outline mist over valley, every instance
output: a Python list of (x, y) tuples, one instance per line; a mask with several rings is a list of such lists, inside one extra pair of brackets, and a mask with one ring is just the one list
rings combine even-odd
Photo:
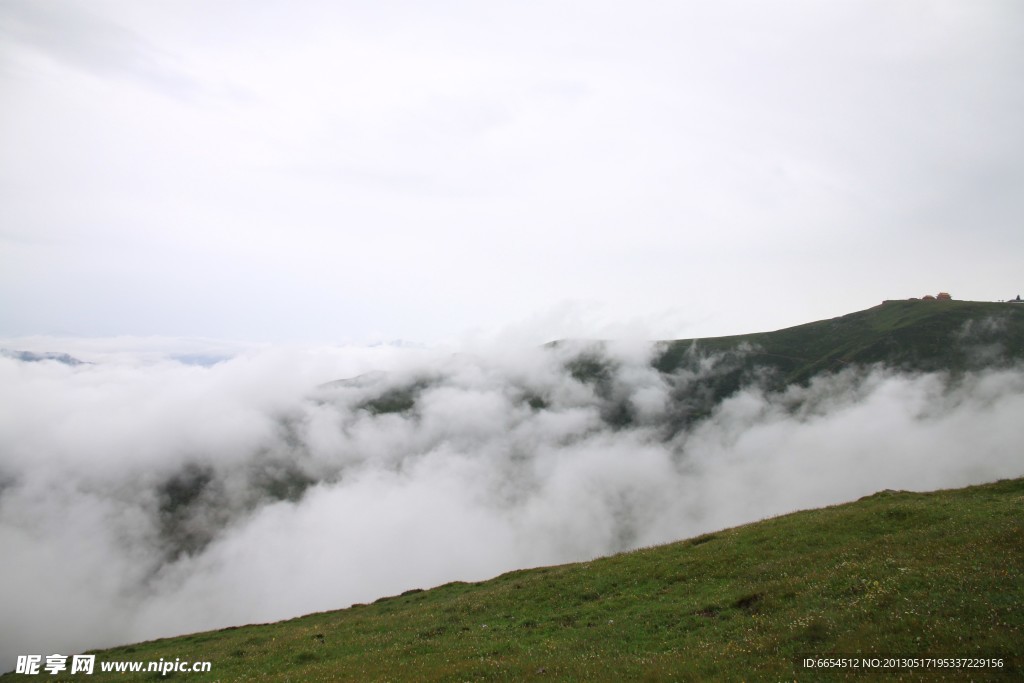
[(1020, 365), (1023, 308), (993, 304), (892, 302), (860, 313), (773, 333), (667, 343), (564, 341), (540, 347), (490, 347), (465, 354), (406, 348), (254, 348), (215, 363), (193, 363), (178, 350), (97, 353), (97, 342), (67, 340), (66, 354), (0, 355), (0, 563), (4, 668), (21, 652), (68, 651), (322, 611), (456, 580), (479, 580), (513, 569), (578, 561), (687, 537), (800, 509), (852, 500), (885, 489), (928, 491), (1024, 475), (1024, 369)]

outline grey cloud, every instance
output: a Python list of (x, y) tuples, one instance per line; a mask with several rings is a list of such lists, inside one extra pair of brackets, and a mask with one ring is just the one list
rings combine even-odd
[(102, 77), (125, 78), (176, 97), (189, 98), (201, 93), (203, 86), (174, 66), (172, 55), (163, 51), (141, 35), (75, 2), (34, 2), (30, 0), (12, 0), (0, 6), (0, 33), (13, 43), (36, 51), (73, 69), (80, 69)]
[[(562, 3), (390, 8), (316, 2), (286, 8), (272, 3), (160, 3), (9, 0), (0, 4), (4, 108), (0, 189), (7, 215), (1, 229), (14, 266), (0, 271), (1, 330), (8, 334), (188, 334), (265, 339), (368, 339), (383, 336), (435, 341), (472, 327), (494, 329), (553, 305), (544, 338), (569, 335), (560, 302), (589, 300), (607, 309), (609, 319), (679, 320), (657, 337), (735, 334), (824, 318), (927, 286), (977, 300), (1007, 296), (1021, 246), (1021, 65), (1024, 61), (1018, 8), (1006, 2), (810, 3), (589, 3), (585, 10)], [(772, 307), (743, 305), (755, 290)], [(232, 88), (253, 93), (248, 99), (229, 96)], [(151, 97), (150, 88), (179, 98)], [(864, 279), (866, 261), (878, 275)]]

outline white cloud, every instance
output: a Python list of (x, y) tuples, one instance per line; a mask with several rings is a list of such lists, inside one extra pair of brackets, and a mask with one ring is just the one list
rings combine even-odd
[[(412, 349), (241, 349), (230, 359), (205, 367), (156, 356), (157, 340), (124, 340), (137, 351), (116, 353), (117, 340), (68, 340), (69, 349), (98, 363), (69, 366), (57, 361), (23, 362), (0, 356), (0, 535), (7, 550), (0, 559), (3, 630), (20, 635), (4, 642), (3, 663), (18, 653), (74, 650), (333, 608), (452, 580), (476, 580), (519, 567), (579, 560), (633, 547), (664, 542), (801, 508), (849, 500), (885, 488), (927, 490), (1023, 475), (1019, 454), (1024, 377), (1020, 368), (984, 371), (953, 380), (942, 375), (900, 375), (881, 369), (854, 369), (776, 394), (749, 386), (717, 406), (707, 419), (687, 427), (681, 421), (703, 378), (723, 370), (710, 361), (670, 381), (649, 368), (649, 345), (563, 345), (558, 348), (452, 355)], [(176, 342), (169, 356), (201, 344)], [(565, 365), (582, 353), (596, 364)]]

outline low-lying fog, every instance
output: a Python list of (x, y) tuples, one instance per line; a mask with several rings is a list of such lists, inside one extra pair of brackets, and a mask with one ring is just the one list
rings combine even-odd
[(250, 349), (237, 354), (170, 354), (138, 348), (129, 353), (101, 353), (90, 347), (52, 349), (75, 357), (6, 354), (0, 363), (0, 671), (12, 669), (16, 655), (60, 653), (326, 610), (454, 580), (479, 580), (516, 568), (574, 561), (682, 538), (795, 510), (851, 500), (882, 489), (931, 490), (1024, 475), (1024, 369), (980, 371), (953, 379), (940, 374), (900, 374), (880, 368), (855, 368), (777, 393), (753, 383), (719, 404), (708, 399), (706, 382), (728, 364), (721, 358), (695, 356), (673, 375), (653, 370), (651, 345), (566, 346), (465, 355), (406, 349)]

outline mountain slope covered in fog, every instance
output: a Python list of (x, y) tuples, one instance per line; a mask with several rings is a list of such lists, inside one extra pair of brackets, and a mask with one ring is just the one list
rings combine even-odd
[(962, 372), (993, 367), (1002, 367), (1024, 359), (1024, 305), (988, 302), (891, 300), (872, 308), (838, 317), (775, 331), (705, 339), (692, 339), (663, 342), (653, 363), (661, 372), (670, 373), (693, 363), (693, 359), (718, 354), (734, 357), (733, 368), (717, 376), (711, 405), (745, 384), (759, 381), (778, 391), (793, 383), (806, 384), (818, 374), (839, 372), (849, 367), (879, 364), (904, 372)]
[[(916, 300), (889, 300), (875, 307), (835, 318), (774, 331), (722, 337), (665, 341), (653, 344), (650, 364), (675, 391), (667, 425), (689, 424), (710, 414), (721, 401), (746, 387), (755, 386), (779, 393), (793, 384), (807, 386), (816, 376), (837, 373), (853, 368), (883, 367), (901, 373), (943, 372), (961, 376), (964, 372), (1007, 367), (1024, 359), (1024, 305), (990, 302), (926, 301)], [(605, 344), (563, 341), (547, 345), (568, 354), (563, 365), (573, 379), (592, 386), (605, 403), (601, 414), (610, 427), (618, 428), (634, 425), (636, 414), (629, 391), (615, 391), (616, 360), (607, 356)], [(415, 408), (415, 397), (432, 383), (426, 374), (403, 386), (391, 386), (364, 405), (374, 413), (401, 413)], [(524, 390), (523, 399), (533, 408), (545, 408), (544, 396)], [(368, 377), (334, 384), (369, 384)]]
[(891, 300), (872, 308), (839, 317), (775, 331), (700, 340), (680, 340), (665, 343), (663, 354), (654, 362), (660, 370), (669, 372), (678, 367), (694, 343), (713, 353), (747, 348), (749, 366), (769, 367), (777, 372), (776, 385), (807, 381), (819, 372), (838, 371), (851, 364), (883, 363), (896, 369), (911, 371), (965, 371), (1024, 358), (1024, 305), (988, 302)]
[(214, 364), (195, 365), (170, 354), (95, 356), (96, 341), (63, 350), (84, 362), (71, 365), (54, 356), (0, 357), (0, 614), (0, 668), (12, 668), (16, 654), (70, 651), (296, 615), (373, 600), (414, 587), (484, 579), (510, 570), (578, 561), (694, 536), (788, 512), (848, 501), (884, 489), (934, 490), (1024, 476), (1020, 447), (1024, 440), (1024, 306), (1014, 304), (894, 301), (859, 313), (770, 333), (657, 343), (561, 342), (541, 348), (492, 348), (469, 355), (402, 349), (380, 354), (362, 349), (253, 349)]
[[(367, 604), (268, 625), (254, 625), (97, 651), (97, 661), (210, 661), (213, 671), (186, 680), (525, 680), (552, 677), (559, 680), (781, 680), (843, 680), (852, 669), (802, 669), (803, 658), (844, 655), (966, 658), (986, 666), (892, 668), (885, 672), (925, 680), (1015, 680), (1021, 675), (1024, 635), (1024, 551), (1020, 510), (1024, 479), (925, 494), (888, 490), (849, 504), (793, 514), (682, 541), (582, 563), (517, 571), (478, 583), (455, 582), (425, 591), (414, 589)], [(107, 674), (89, 680), (152, 680), (152, 675)]]

